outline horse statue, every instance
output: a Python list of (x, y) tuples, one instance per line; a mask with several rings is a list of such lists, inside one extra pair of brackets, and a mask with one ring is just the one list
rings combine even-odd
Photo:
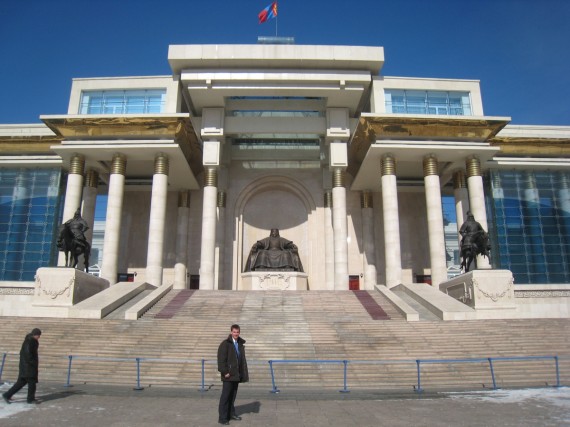
[(60, 226), (58, 239), (57, 242), (57, 249), (65, 253), (65, 266), (67, 267), (76, 268), (77, 266), (80, 254), (84, 256), (85, 271), (88, 273), (89, 259), (91, 248), (90, 244), (85, 237), (84, 232), (89, 228), (86, 222), (81, 218), (79, 208), (75, 214), (74, 218), (70, 219)]
[(489, 258), (490, 246), (488, 233), (483, 230), (479, 230), (475, 232), (464, 236), (461, 243), (461, 250), (460, 254), (462, 258), (462, 261), (460, 265), (466, 274), (470, 270), (470, 265), (474, 262), (474, 268), (477, 269), (477, 256), (480, 255)]

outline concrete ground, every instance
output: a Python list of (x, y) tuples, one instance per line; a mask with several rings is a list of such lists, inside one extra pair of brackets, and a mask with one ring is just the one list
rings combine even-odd
[[(492, 425), (511, 426), (570, 426), (570, 389), (566, 387), (534, 389), (461, 391), (451, 392), (424, 392), (418, 395), (413, 391), (380, 392), (353, 390), (349, 393), (340, 393), (336, 390), (283, 390), (278, 394), (271, 394), (269, 390), (249, 387), (243, 383), (239, 389), (236, 408), (243, 420), (230, 422), (235, 426), (306, 426), (311, 427), (328, 426), (486, 426)], [(39, 383), (37, 397), (43, 401), (38, 405), (28, 405), (25, 401), (26, 388), (14, 396), (14, 403), (9, 405), (0, 399), (0, 426), (7, 427), (59, 426), (96, 427), (217, 426), (217, 408), (220, 390), (218, 385), (203, 393), (195, 388), (174, 388), (152, 387), (139, 391), (126, 387), (86, 384), (65, 388), (61, 384)], [(10, 384), (2, 384), (0, 391), (5, 392)]]

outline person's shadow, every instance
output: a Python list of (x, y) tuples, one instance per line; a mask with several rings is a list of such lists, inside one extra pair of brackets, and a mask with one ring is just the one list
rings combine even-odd
[(249, 403), (242, 405), (240, 405), (236, 406), (236, 413), (240, 414), (244, 414), (251, 413), (259, 414), (260, 410), (261, 404), (258, 400), (254, 402)]
[(63, 391), (45, 394), (39, 396), (39, 400), (43, 403), (43, 402), (47, 402), (53, 400), (62, 399), (70, 396), (75, 395), (85, 394), (85, 392), (78, 390), (72, 390), (74, 391), (68, 390), (70, 391)]

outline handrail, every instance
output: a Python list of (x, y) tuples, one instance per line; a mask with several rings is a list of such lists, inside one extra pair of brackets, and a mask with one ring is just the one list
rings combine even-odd
[[(416, 392), (422, 392), (421, 375), (421, 365), (432, 364), (477, 363), (488, 363), (494, 390), (498, 389), (494, 369), (494, 362), (503, 362), (533, 360), (548, 360), (553, 359), (555, 363), (556, 381), (555, 387), (561, 387), (559, 361), (561, 359), (570, 359), (570, 356), (544, 355), (542, 356), (521, 356), (474, 358), (434, 359), (418, 359), (372, 360), (310, 359), (273, 359), (266, 361), (269, 364), (272, 384), (272, 393), (279, 393), (276, 382), (273, 364), (334, 364), (343, 365), (343, 388), (338, 392), (349, 393), (348, 384), (348, 364), (356, 365), (361, 364), (379, 365), (396, 364), (415, 364), (417, 371), (417, 384), (414, 388)], [(68, 362), (66, 387), (71, 387), (71, 371), (73, 359), (109, 361), (132, 362), (136, 363), (136, 386), (134, 390), (140, 391), (144, 389), (141, 385), (141, 362), (174, 363), (199, 363), (201, 368), (201, 379), (199, 391), (203, 392), (207, 391), (205, 384), (205, 364), (217, 364), (216, 360), (198, 359), (177, 359), (142, 357), (108, 357), (77, 355), (67, 355)], [(1, 380), (8, 354), (17, 356), (17, 353), (3, 352), (0, 367), (0, 384), (3, 384)], [(265, 361), (253, 360), (248, 365), (264, 364)], [(50, 355), (46, 357), (63, 357)]]

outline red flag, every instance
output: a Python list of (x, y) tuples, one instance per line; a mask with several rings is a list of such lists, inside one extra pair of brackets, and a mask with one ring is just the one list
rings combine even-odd
[(277, 9), (277, 1), (274, 1), (274, 2), (265, 8), (258, 14), (259, 22), (260, 24), (265, 22), (269, 19), (275, 18), (278, 14)]

